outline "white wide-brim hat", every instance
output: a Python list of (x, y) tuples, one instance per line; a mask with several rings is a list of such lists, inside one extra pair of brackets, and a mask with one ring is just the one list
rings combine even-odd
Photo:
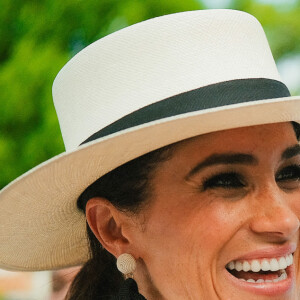
[(39, 165), (14, 181), (0, 192), (0, 268), (12, 270), (43, 270), (83, 264), (89, 257), (84, 214), (77, 209), (76, 200), (86, 187), (104, 174), (137, 157), (166, 145), (201, 134), (233, 128), (262, 124), (300, 120), (300, 97), (291, 97), (287, 88), (281, 81), (262, 27), (254, 17), (244, 12), (223, 9), (185, 12), (156, 18), (128, 27), (93, 43), (71, 59), (56, 77), (53, 87), (53, 97), (67, 151)]

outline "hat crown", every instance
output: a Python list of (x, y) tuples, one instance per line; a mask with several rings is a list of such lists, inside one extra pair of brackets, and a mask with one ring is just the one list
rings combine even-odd
[(247, 13), (238, 11), (218, 9), (186, 12), (163, 16), (139, 23), (121, 30), (95, 42), (76, 55), (60, 72), (56, 78), (53, 87), (53, 96), (67, 152), (74, 149), (94, 133), (127, 115), (137, 110), (169, 97), (220, 82), (238, 79), (257, 78), (264, 78), (280, 80), (279, 75), (264, 32), (259, 22), (252, 16)]

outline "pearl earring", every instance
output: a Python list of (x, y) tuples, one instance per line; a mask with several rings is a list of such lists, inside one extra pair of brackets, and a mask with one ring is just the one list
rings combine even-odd
[(135, 272), (136, 266), (136, 261), (134, 257), (130, 254), (126, 253), (122, 253), (117, 259), (117, 267), (119, 271), (125, 275), (125, 278), (131, 277), (132, 279), (133, 275), (134, 270)]

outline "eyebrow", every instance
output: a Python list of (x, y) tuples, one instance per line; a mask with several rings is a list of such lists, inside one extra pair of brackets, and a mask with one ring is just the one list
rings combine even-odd
[(189, 172), (185, 178), (187, 179), (189, 178), (201, 170), (207, 167), (215, 165), (225, 164), (238, 164), (253, 165), (257, 165), (258, 163), (258, 159), (252, 155), (248, 154), (240, 153), (223, 153), (221, 154), (213, 154), (208, 157), (203, 161), (199, 163)]
[(298, 144), (296, 144), (296, 145), (289, 147), (282, 153), (281, 158), (283, 160), (285, 159), (289, 159), (295, 156), (300, 154), (300, 145)]
[[(185, 179), (189, 179), (189, 178), (203, 169), (210, 166), (223, 164), (224, 165), (232, 164), (255, 165), (259, 163), (258, 159), (254, 156), (249, 154), (241, 153), (224, 153), (220, 154), (213, 154), (208, 157), (204, 160), (196, 165), (185, 177)], [(287, 148), (281, 155), (281, 160), (289, 159), (295, 156), (300, 154), (300, 145), (298, 144)]]

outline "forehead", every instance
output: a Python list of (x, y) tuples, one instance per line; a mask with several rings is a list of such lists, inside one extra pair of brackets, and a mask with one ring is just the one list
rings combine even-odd
[(281, 156), (282, 152), (287, 148), (297, 144), (296, 136), (293, 127), (289, 121), (284, 123), (280, 123), (254, 126), (233, 129), (215, 132), (195, 137), (178, 143), (175, 148), (171, 161), (190, 161), (194, 159), (197, 160), (208, 157), (213, 154), (226, 153), (245, 153), (259, 156), (263, 159), (277, 158)]

